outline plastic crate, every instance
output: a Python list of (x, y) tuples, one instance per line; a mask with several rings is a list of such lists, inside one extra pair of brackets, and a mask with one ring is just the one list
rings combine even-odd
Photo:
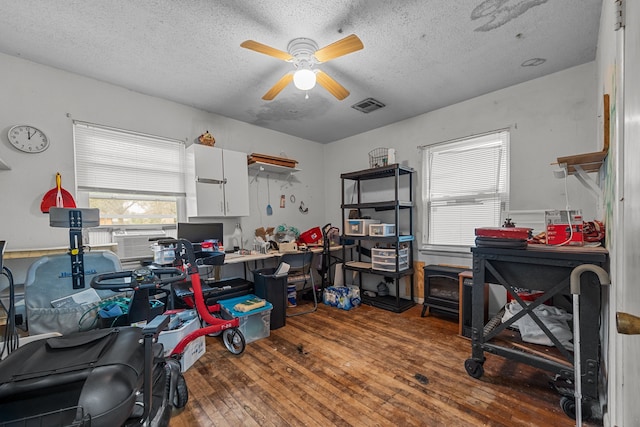
[(409, 269), (409, 253), (408, 248), (401, 248), (396, 251), (395, 247), (391, 249), (371, 248), (372, 269), (384, 271), (396, 271), (396, 256), (398, 259), (398, 271)]
[(250, 299), (259, 297), (250, 294), (245, 296), (219, 301), (221, 308), (221, 314), (224, 319), (230, 320), (236, 317), (239, 319), (239, 329), (244, 336), (247, 344), (262, 338), (267, 338), (270, 334), (270, 317), (273, 306), (267, 301), (265, 306), (248, 312), (239, 312), (233, 309), (235, 305), (246, 301)]
[(300, 235), (299, 240), (301, 243), (310, 244), (315, 243), (321, 240), (322, 238), (322, 233), (319, 227), (315, 227), (311, 229), (306, 231), (301, 234)]
[(395, 236), (396, 232), (396, 224), (369, 224), (369, 235), (372, 236), (384, 237), (387, 236)]
[(369, 232), (369, 226), (372, 224), (378, 224), (381, 222), (379, 220), (365, 219), (347, 219), (345, 221), (344, 234), (354, 236), (367, 236)]
[[(192, 332), (197, 331), (200, 327), (200, 321), (194, 313), (194, 318), (187, 321), (180, 327), (176, 329), (165, 331), (161, 331), (158, 337), (158, 342), (163, 344), (164, 350), (164, 355), (168, 356), (182, 339)], [(204, 336), (201, 336), (189, 343), (184, 349), (180, 360), (182, 372), (186, 372), (206, 351), (206, 342)]]

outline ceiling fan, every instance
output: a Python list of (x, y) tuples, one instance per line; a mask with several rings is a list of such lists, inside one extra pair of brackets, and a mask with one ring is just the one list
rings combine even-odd
[(356, 35), (352, 34), (325, 47), (319, 49), (315, 41), (307, 38), (296, 38), (289, 43), (286, 52), (252, 40), (244, 41), (240, 46), (245, 48), (289, 62), (293, 63), (295, 70), (284, 75), (261, 99), (268, 100), (273, 100), (287, 85), (293, 81), (295, 86), (301, 90), (307, 91), (313, 88), (317, 82), (340, 101), (350, 95), (347, 90), (325, 72), (313, 68), (315, 64), (323, 63), (347, 54), (363, 49), (363, 43)]

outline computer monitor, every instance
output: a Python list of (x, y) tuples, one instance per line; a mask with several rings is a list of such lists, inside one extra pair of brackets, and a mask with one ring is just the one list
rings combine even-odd
[(193, 243), (201, 243), (207, 240), (217, 240), (222, 243), (223, 239), (223, 223), (178, 223), (177, 228), (177, 237), (181, 239), (185, 239)]

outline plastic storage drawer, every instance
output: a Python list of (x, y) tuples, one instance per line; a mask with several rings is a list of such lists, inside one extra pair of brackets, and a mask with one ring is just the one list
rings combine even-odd
[(250, 294), (245, 296), (219, 301), (221, 308), (221, 313), (223, 318), (229, 320), (235, 317), (239, 318), (239, 329), (244, 336), (247, 344), (262, 338), (267, 338), (270, 334), (270, 317), (273, 306), (267, 300), (265, 306), (246, 312), (239, 312), (233, 309), (235, 305), (246, 301), (250, 299), (259, 297)]
[(369, 228), (370, 224), (378, 224), (381, 222), (379, 220), (365, 219), (347, 219), (345, 221), (344, 234), (352, 236), (367, 236), (369, 232)]
[(369, 224), (369, 235), (372, 236), (384, 237), (387, 236), (395, 236), (396, 232), (396, 224)]
[(372, 270), (391, 271), (396, 271), (396, 256), (398, 259), (398, 271), (409, 269), (409, 255), (408, 248), (401, 248), (397, 250), (393, 248), (389, 249), (371, 248)]

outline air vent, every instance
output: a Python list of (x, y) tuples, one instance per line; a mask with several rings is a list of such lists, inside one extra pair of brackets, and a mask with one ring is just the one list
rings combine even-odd
[(381, 108), (385, 107), (385, 104), (379, 101), (372, 98), (368, 98), (351, 106), (353, 108), (364, 113), (368, 113)]

